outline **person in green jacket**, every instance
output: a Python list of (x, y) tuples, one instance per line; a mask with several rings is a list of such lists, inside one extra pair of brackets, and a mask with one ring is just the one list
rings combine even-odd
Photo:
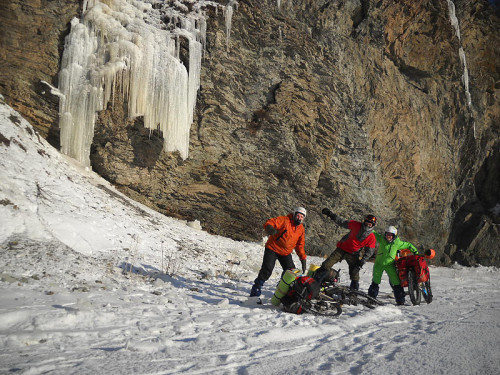
[(397, 305), (403, 305), (405, 302), (405, 293), (401, 285), (395, 263), (395, 259), (399, 250), (408, 249), (414, 254), (418, 254), (418, 250), (414, 245), (409, 242), (402, 241), (397, 235), (397, 229), (393, 226), (389, 226), (386, 230), (384, 236), (374, 231), (374, 234), (379, 247), (373, 268), (372, 282), (368, 290), (368, 294), (372, 297), (376, 298), (378, 294), (382, 276), (384, 271), (387, 273), (391, 285), (393, 289)]

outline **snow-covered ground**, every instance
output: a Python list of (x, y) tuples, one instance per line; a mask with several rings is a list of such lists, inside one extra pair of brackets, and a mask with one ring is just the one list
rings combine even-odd
[[(495, 268), (431, 267), (434, 300), (431, 304), (396, 306), (391, 298), (381, 297), (387, 305), (373, 309), (345, 306), (339, 318), (287, 314), (269, 303), (279, 276), (279, 265), (264, 290), (264, 305), (248, 302), (247, 296), (260, 265), (264, 248), (258, 243), (237, 242), (192, 228), (183, 222), (165, 217), (123, 196), (104, 180), (61, 155), (36, 134), (31, 126), (0, 100), (0, 374), (276, 374), (498, 374), (500, 370), (500, 333), (499, 270)], [(361, 287), (368, 288), (371, 276), (371, 266), (362, 270)], [(384, 278), (381, 288), (382, 294), (389, 294), (388, 280)], [(345, 284), (347, 280), (346, 264), (341, 263)], [(307, 263), (319, 263), (322, 259), (310, 257)]]

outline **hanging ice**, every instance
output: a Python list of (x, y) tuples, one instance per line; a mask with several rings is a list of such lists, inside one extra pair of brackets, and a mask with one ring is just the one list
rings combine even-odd
[[(466, 97), (468, 107), (471, 108), (472, 104), (471, 97), (469, 89), (469, 77), (465, 53), (461, 45), (459, 51), (459, 55), (463, 68), (463, 72), (462, 79), (464, 86)], [(452, 0), (447, 0), (451, 25), (454, 27), (457, 38), (461, 44), (461, 36), (458, 19), (457, 20), (455, 9), (455, 5)]]
[(238, 4), (236, 0), (230, 0), (225, 8), (225, 16), (226, 36), (226, 46), (229, 47), (229, 43), (231, 31), (232, 17), (234, 12), (233, 8), (238, 6)]
[[(182, 13), (181, 3), (177, 1), (177, 8), (154, 9), (149, 2), (132, 0), (85, 0), (83, 4), (83, 15), (81, 20), (74, 18), (71, 23), (71, 31), (65, 42), (59, 79), (59, 89), (63, 96), (60, 102), (61, 151), (86, 165), (90, 165), (89, 155), (98, 111), (103, 110), (115, 95), (120, 95), (128, 105), (129, 118), (143, 116), (145, 128), (161, 130), (164, 140), (164, 151), (178, 151), (184, 160), (188, 157), (190, 128), (200, 81), (201, 60), (206, 28), (205, 16), (201, 9), (205, 4), (214, 6), (208, 2), (198, 2), (191, 13)], [(179, 58), (179, 38), (186, 38), (189, 43), (189, 73)], [(166, 15), (176, 26), (167, 31), (163, 19)], [(155, 8), (165, 7), (164, 3), (156, 3)]]

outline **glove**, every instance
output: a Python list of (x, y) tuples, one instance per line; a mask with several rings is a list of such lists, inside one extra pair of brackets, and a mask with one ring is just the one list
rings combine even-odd
[(322, 213), (323, 214), (329, 217), (333, 220), (335, 221), (337, 217), (337, 215), (335, 214), (327, 208), (323, 208)]
[(301, 260), (302, 272), (305, 273), (306, 271), (306, 259), (302, 259), (304, 260)]
[(267, 234), (272, 236), (273, 235), (277, 234), (278, 232), (278, 230), (272, 226), (271, 225), (267, 225), (265, 229), (265, 230)]

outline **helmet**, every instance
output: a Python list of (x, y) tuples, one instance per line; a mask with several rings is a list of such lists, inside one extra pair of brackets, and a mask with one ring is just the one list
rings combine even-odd
[(307, 212), (305, 208), (301, 207), (295, 207), (293, 211), (293, 218), (295, 225), (299, 225), (302, 223), (303, 219), (298, 219), (297, 217), (297, 213), (303, 214), (305, 219), (305, 217)]
[(396, 237), (398, 232), (396, 227), (392, 226), (388, 226), (385, 232), (386, 233), (390, 233), (394, 235), (394, 237)]
[(376, 221), (377, 221), (376, 217), (373, 215), (370, 214), (365, 217), (364, 222), (366, 222), (370, 223), (374, 226), (376, 225)]
[(293, 211), (293, 213), (294, 217), (296, 213), (300, 213), (304, 215), (304, 217), (306, 216), (307, 212), (305, 208), (303, 207), (295, 207)]

